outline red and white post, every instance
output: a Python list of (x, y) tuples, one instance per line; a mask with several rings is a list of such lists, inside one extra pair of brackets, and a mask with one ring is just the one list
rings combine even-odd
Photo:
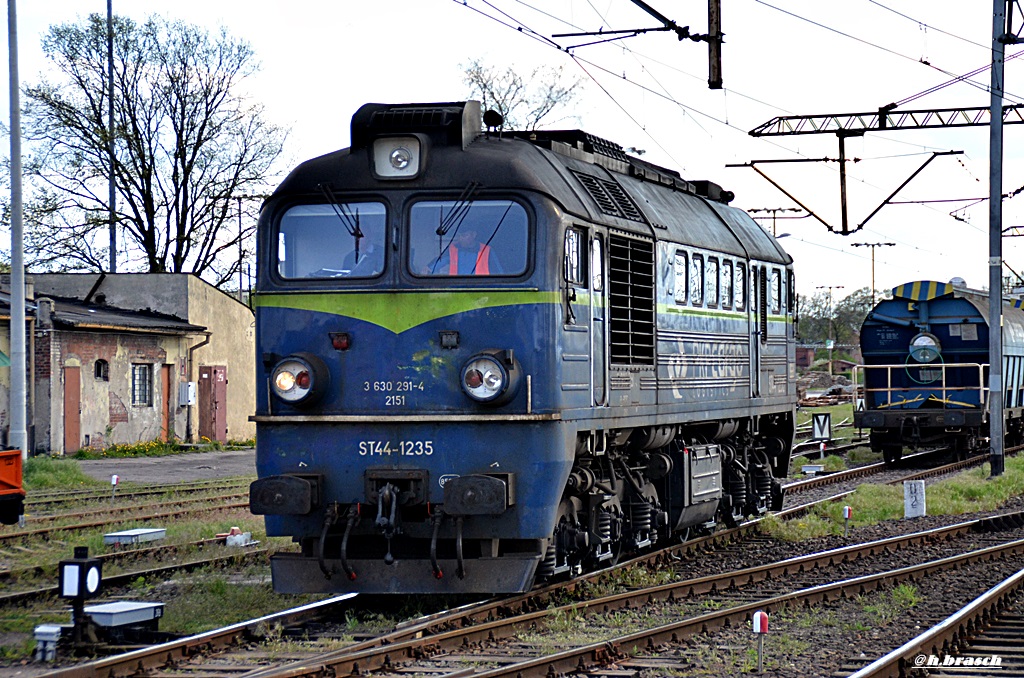
[(752, 627), (753, 631), (758, 637), (758, 651), (757, 649), (758, 662), (757, 669), (759, 674), (763, 673), (764, 639), (768, 632), (769, 625), (768, 616), (766, 612), (759, 610), (752, 615)]

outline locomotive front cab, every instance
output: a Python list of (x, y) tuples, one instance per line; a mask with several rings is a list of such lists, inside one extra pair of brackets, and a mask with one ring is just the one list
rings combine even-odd
[(868, 315), (860, 332), (864, 364), (855, 368), (855, 374), (863, 374), (864, 392), (863, 408), (855, 410), (855, 425), (871, 430), (871, 447), (890, 463), (901, 459), (903, 447), (936, 446), (953, 439), (957, 454), (963, 456), (981, 446), (987, 421), (988, 333), (983, 313), (986, 300), (948, 283), (916, 282), (894, 287), (892, 299), (881, 301)]
[[(260, 272), (256, 296), (258, 349), (265, 383), (256, 414), (259, 477), (250, 491), (252, 512), (265, 516), (269, 536), (292, 536), (301, 550), (273, 558), (275, 588), (280, 592), (343, 591), (406, 592), (517, 592), (529, 588), (555, 521), (552, 510), (570, 472), (572, 447), (557, 424), (553, 351), (549, 342), (558, 303), (559, 260), (547, 254), (561, 246), (561, 214), (549, 199), (503, 175), (510, 140), (480, 138), (478, 103), (407, 107), (400, 115), (391, 107), (369, 105), (353, 116), (353, 147), (298, 167), (268, 202), (261, 215)], [(550, 231), (557, 231), (557, 246), (545, 241)]]

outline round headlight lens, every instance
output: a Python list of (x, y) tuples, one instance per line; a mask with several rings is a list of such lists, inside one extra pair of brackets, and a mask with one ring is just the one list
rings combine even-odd
[(942, 351), (938, 339), (934, 335), (926, 333), (921, 333), (914, 337), (911, 342), (909, 348), (911, 356), (917, 361), (923, 363), (928, 363), (937, 359)]
[(404, 170), (410, 164), (412, 156), (411, 152), (407, 149), (403, 147), (398, 147), (391, 151), (389, 158), (390, 163), (395, 170)]
[(325, 391), (329, 376), (325, 365), (320, 359), (308, 354), (299, 354), (284, 359), (277, 364), (272, 371), (271, 382), (274, 395), (287, 403), (296, 405), (313, 402)]
[(511, 400), (517, 392), (522, 371), (517, 361), (512, 358), (511, 351), (494, 351), (479, 354), (469, 359), (462, 368), (460, 381), (463, 391), (471, 398), (481, 403), (492, 405), (501, 405)]
[(509, 383), (508, 374), (502, 365), (494, 357), (487, 355), (482, 355), (471, 359), (464, 367), (462, 373), (462, 383), (464, 391), (473, 399), (483, 402), (493, 401), (503, 394)]
[(291, 391), (294, 387), (296, 382), (295, 375), (291, 372), (285, 369), (283, 369), (275, 374), (274, 381), (275, 389), (280, 393), (285, 393)]

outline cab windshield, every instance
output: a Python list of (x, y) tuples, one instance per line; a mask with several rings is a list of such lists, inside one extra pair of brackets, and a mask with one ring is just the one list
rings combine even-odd
[(382, 203), (374, 202), (296, 205), (282, 216), (279, 227), (277, 249), (278, 272), (284, 279), (300, 278), (375, 277), (384, 270), (385, 258), (386, 210)]
[(525, 272), (527, 267), (528, 216), (524, 206), (510, 200), (453, 201), (420, 201), (411, 207), (409, 221), (409, 266), (412, 273), (419, 276), (516, 276)]

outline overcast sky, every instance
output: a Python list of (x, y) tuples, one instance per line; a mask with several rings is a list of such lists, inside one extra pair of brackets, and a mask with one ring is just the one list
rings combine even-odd
[[(747, 132), (777, 116), (865, 112), (896, 102), (900, 110), (990, 106), (988, 70), (946, 87), (939, 86), (991, 63), (992, 4), (929, 0), (847, 0), (723, 0), (723, 90), (709, 90), (707, 44), (677, 39), (674, 33), (655, 32), (604, 44), (572, 48), (589, 39), (550, 36), (564, 32), (653, 28), (659, 23), (628, 0), (378, 0), (371, 2), (296, 0), (274, 2), (255, 0), (114, 0), (114, 12), (140, 19), (155, 13), (216, 29), (222, 27), (252, 45), (263, 67), (247, 84), (252, 97), (266, 105), (268, 118), (291, 129), (287, 151), (289, 164), (348, 146), (350, 116), (364, 102), (461, 101), (467, 93), (461, 67), (475, 57), (499, 67), (510, 65), (525, 73), (540, 65), (559, 66), (586, 81), (571, 120), (563, 123), (645, 152), (643, 159), (680, 171), (687, 179), (711, 179), (737, 194), (734, 205), (745, 209), (798, 208), (797, 204), (749, 167), (726, 167), (758, 160), (829, 159), (833, 161), (758, 165), (766, 174), (838, 231), (841, 223), (837, 138), (834, 134), (753, 139)], [(849, 222), (854, 229), (936, 151), (964, 151), (936, 158), (892, 200), (913, 202), (883, 207), (860, 231), (848, 236), (833, 234), (816, 218), (782, 219), (807, 213), (779, 212), (775, 227), (795, 260), (799, 292), (809, 296), (830, 285), (835, 299), (871, 284), (872, 251), (875, 255), (875, 288), (886, 289), (911, 280), (963, 278), (976, 289), (988, 285), (988, 127), (875, 133), (847, 141), (848, 173)], [(51, 24), (77, 21), (90, 12), (106, 13), (102, 0), (22, 0), (17, 4), (21, 83), (35, 83), (47, 69), (39, 39)], [(1024, 187), (1024, 124), (1005, 127), (1004, 193)], [(693, 33), (707, 33), (706, 4), (647, 0), (648, 4)], [(1006, 104), (1024, 102), (1024, 59), (1005, 64)], [(1005, 263), (1024, 276), (1024, 238), (1004, 238)], [(1004, 226), (1024, 225), (1024, 194), (1004, 201)], [(895, 243), (875, 249), (853, 243)], [(1024, 48), (1009, 46), (1007, 58)]]

